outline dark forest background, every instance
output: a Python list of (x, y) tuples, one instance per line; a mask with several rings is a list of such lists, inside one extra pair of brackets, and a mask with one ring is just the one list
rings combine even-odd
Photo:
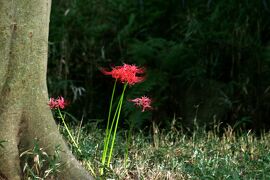
[[(154, 110), (142, 113), (128, 102), (124, 103), (122, 118), (126, 121), (121, 125), (124, 129), (126, 124), (135, 123), (135, 128), (142, 129), (150, 126), (153, 121), (162, 128), (170, 128), (172, 124), (176, 127), (193, 128), (194, 123), (210, 127), (217, 123), (229, 124), (235, 128), (239, 128), (259, 130), (264, 128), (269, 129), (270, 99), (270, 2), (266, 0), (241, 0), (222, 0), (218, 1), (208, 0), (133, 0), (53, 0), (50, 28), (49, 47), (48, 82), (49, 90), (51, 97), (61, 95), (70, 100), (70, 105), (67, 111), (80, 120), (84, 117), (84, 123), (97, 122), (101, 128), (107, 124), (102, 120), (106, 119), (113, 82), (111, 78), (105, 76), (99, 71), (98, 67), (108, 67), (128, 63), (146, 67), (147, 71), (147, 79), (142, 83), (128, 89), (126, 99), (134, 98), (143, 95), (147, 95), (154, 99)], [(74, 117), (71, 122), (78, 123)]]

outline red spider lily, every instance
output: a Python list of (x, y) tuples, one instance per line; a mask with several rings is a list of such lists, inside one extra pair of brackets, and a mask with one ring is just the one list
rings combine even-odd
[(57, 99), (51, 98), (50, 97), (49, 102), (48, 104), (51, 109), (55, 109), (59, 108), (64, 109), (67, 104), (68, 104), (62, 96), (58, 97)]
[(143, 112), (148, 109), (150, 110), (152, 109), (151, 102), (152, 104), (152, 100), (146, 96), (142, 96), (141, 98), (136, 98), (132, 100), (128, 100), (132, 102), (137, 106), (142, 107), (142, 112)]
[(62, 109), (64, 109), (66, 104), (66, 103), (63, 97), (60, 96), (57, 100), (58, 106)]
[(144, 75), (145, 71), (144, 68), (140, 68), (135, 65), (124, 64), (123, 66), (117, 66), (113, 67), (111, 71), (108, 71), (103, 68), (102, 67), (101, 72), (105, 74), (106, 75), (110, 75), (114, 78), (121, 81), (122, 83), (126, 83), (130, 85), (134, 85), (134, 84), (142, 82), (145, 79), (143, 75)]

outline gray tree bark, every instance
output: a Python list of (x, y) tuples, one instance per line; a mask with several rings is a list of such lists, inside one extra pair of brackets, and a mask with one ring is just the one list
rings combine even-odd
[(60, 145), (62, 152), (60, 153), (61, 159), (65, 164), (64, 168), (59, 175), (59, 179), (70, 180), (86, 180), (92, 178), (82, 167), (70, 152), (67, 146), (59, 133), (47, 103), (48, 99), (46, 80), (48, 45), (48, 35), (51, 0), (0, 0), (0, 140), (5, 140), (4, 149), (0, 148), (0, 179), (17, 180), (22, 179), (22, 170), (20, 166), (20, 160), (19, 156), (21, 152), (32, 148), (34, 139), (39, 139), (39, 146), (43, 147), (48, 153), (53, 153), (56, 145)]

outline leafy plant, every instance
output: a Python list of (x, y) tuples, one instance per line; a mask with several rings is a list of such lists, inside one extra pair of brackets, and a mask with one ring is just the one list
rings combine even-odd
[(44, 180), (50, 178), (56, 178), (58, 173), (61, 171), (61, 167), (62, 165), (60, 161), (59, 155), (60, 147), (55, 147), (55, 153), (51, 155), (47, 154), (45, 150), (38, 145), (38, 141), (35, 141), (33, 149), (30, 149), (25, 151), (20, 154), (21, 162), (22, 170), (23, 168), (24, 179), (30, 179), (28, 178), (35, 179), (39, 179)]
[[(76, 102), (71, 108), (73, 114), (81, 114), (99, 119), (104, 118), (104, 108), (108, 99), (101, 98), (110, 92), (107, 87), (108, 83), (97, 69), (105, 64), (119, 64), (123, 62), (140, 65), (147, 67), (147, 72), (152, 73), (155, 77), (141, 84), (139, 89), (127, 92), (127, 97), (133, 98), (137, 94), (142, 95), (146, 92), (153, 94), (154, 99), (160, 99), (156, 106), (158, 110), (151, 117), (163, 127), (168, 127), (174, 114), (182, 119), (181, 123), (191, 128), (194, 106), (201, 105), (198, 114), (198, 121), (202, 124), (211, 124), (214, 118), (232, 125), (247, 117), (251, 120), (246, 128), (261, 128), (270, 127), (266, 121), (270, 111), (269, 79), (270, 75), (269, 46), (270, 37), (269, 32), (270, 24), (268, 20), (269, 14), (269, 4), (265, 1), (206, 1), (155, 1), (101, 0), (85, 1), (60, 0), (53, 1), (50, 37), (49, 88), (51, 93), (62, 94), (66, 97), (75, 97), (75, 91), (70, 91), (71, 86), (85, 89), (84, 93), (76, 97)], [(134, 111), (127, 108), (123, 104), (123, 111), (126, 119), (131, 119), (131, 115)], [(207, 94), (209, 85), (213, 86), (214, 93)], [(207, 110), (215, 108), (215, 104), (219, 104), (219, 109), (214, 109), (216, 114)], [(145, 119), (143, 125), (150, 121)], [(225, 101), (219, 101), (225, 97)]]

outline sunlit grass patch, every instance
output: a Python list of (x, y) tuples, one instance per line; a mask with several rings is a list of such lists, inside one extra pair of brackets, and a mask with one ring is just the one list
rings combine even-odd
[(207, 131), (199, 129), (188, 135), (180, 131), (161, 132), (158, 136), (158, 146), (154, 146), (153, 140), (153, 136), (144, 132), (137, 132), (133, 134), (129, 149), (129, 156), (126, 163), (124, 158), (125, 148), (125, 139), (124, 132), (118, 132), (116, 139), (117, 147), (115, 151), (114, 159), (111, 164), (110, 168), (106, 168), (103, 177), (99, 177), (99, 169), (101, 165), (100, 159), (102, 152), (104, 131), (93, 126), (89, 129), (90, 126), (82, 129), (79, 141), (83, 154), (78, 157), (81, 161), (88, 168), (85, 162), (90, 161), (96, 175), (97, 179), (101, 178), (122, 179), (145, 179), (149, 180), (178, 179), (270, 179), (270, 133), (264, 133), (260, 136), (257, 136), (250, 131), (239, 133), (235, 133), (232, 128), (228, 127), (221, 135), (214, 131)]

